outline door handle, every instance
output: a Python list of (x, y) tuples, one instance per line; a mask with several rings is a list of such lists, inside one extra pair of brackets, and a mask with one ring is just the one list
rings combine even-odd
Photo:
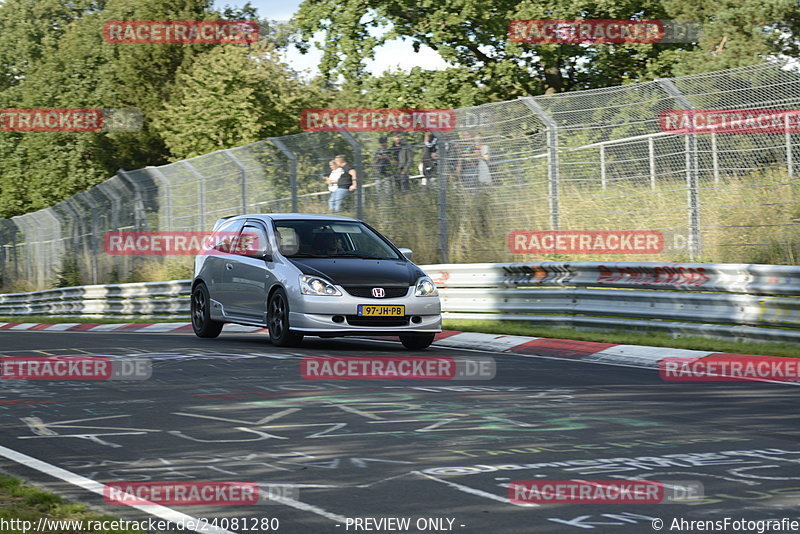
[(233, 269), (233, 265), (229, 263), (227, 263), (226, 262), (225, 267), (227, 270), (231, 270)]

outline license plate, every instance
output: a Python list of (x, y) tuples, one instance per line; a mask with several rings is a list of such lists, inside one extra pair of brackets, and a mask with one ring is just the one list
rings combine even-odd
[(358, 316), (377, 317), (396, 317), (405, 315), (405, 309), (404, 305), (358, 305)]

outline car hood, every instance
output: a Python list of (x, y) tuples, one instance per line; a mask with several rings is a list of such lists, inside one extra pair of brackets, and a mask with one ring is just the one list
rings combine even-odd
[(372, 260), (357, 258), (287, 258), (305, 274), (320, 276), (327, 279), (335, 284), (343, 286), (380, 285), (413, 285), (419, 277), (424, 276), (424, 272), (412, 263), (395, 260)]

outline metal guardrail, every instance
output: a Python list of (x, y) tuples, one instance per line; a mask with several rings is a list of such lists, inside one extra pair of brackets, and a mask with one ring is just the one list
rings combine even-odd
[[(543, 262), (539, 263), (455, 264), (421, 266), (439, 285), (445, 318), (513, 320), (556, 326), (599, 329), (660, 330), (674, 334), (746, 340), (800, 342), (800, 267), (767, 265), (727, 264), (665, 264), (634, 262)], [(191, 279), (163, 282), (85, 286), (26, 293), (0, 295), (0, 315), (13, 316), (40, 315), (83, 316), (102, 315), (188, 315)]]
[(191, 289), (191, 280), (177, 280), (173, 281), (102, 285), (79, 286), (26, 293), (0, 294), (0, 315), (15, 316), (42, 315), (77, 316), (118, 315), (135, 315), (188, 314), (190, 310), (188, 297)]
[(676, 336), (688, 335), (757, 341), (800, 342), (800, 267), (791, 266), (744, 264), (668, 264), (633, 262), (566, 262), (433, 265), (423, 267), (439, 286), (446, 318), (469, 319), (516, 320), (546, 325), (592, 329), (615, 329), (669, 332)]

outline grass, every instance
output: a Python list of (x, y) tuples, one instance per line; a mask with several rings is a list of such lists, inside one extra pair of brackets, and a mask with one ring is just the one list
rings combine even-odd
[(800, 349), (797, 345), (786, 343), (767, 343), (741, 342), (695, 337), (681, 337), (675, 338), (665, 333), (633, 333), (629, 331), (613, 330), (600, 332), (596, 331), (582, 331), (566, 328), (555, 328), (535, 326), (523, 321), (475, 320), (452, 320), (444, 319), (443, 329), (510, 335), (515, 335), (576, 340), (619, 344), (642, 345), (706, 351), (800, 358)]
[[(15, 519), (19, 520), (30, 521), (35, 525), (40, 518), (46, 518), (56, 521), (84, 521), (85, 526), (87, 521), (118, 521), (119, 519), (112, 516), (99, 514), (92, 512), (84, 505), (80, 504), (68, 503), (58, 496), (31, 486), (25, 485), (17, 479), (4, 475), (0, 475), (0, 520), (10, 521)], [(80, 530), (73, 528), (65, 528), (55, 529), (51, 528), (46, 531), (50, 534), (85, 534), (89, 532), (97, 534), (145, 534), (140, 530), (116, 530), (104, 529)], [(32, 530), (25, 531), (20, 528), (9, 528), (20, 524), (8, 523), (2, 533), (7, 534), (29, 534)]]

